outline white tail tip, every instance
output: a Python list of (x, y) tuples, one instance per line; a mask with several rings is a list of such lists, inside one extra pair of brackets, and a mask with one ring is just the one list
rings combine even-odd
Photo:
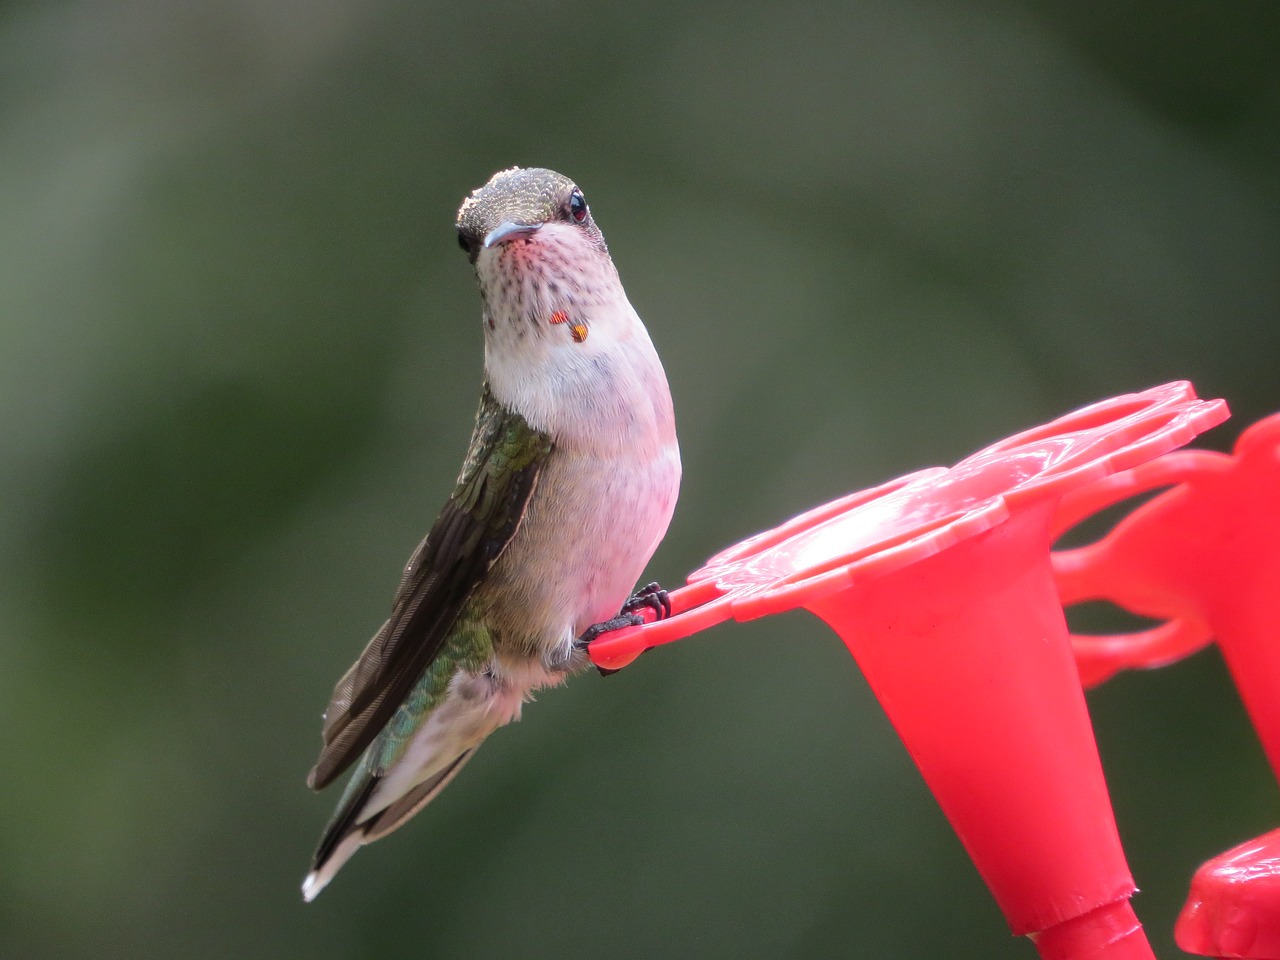
[(312, 902), (325, 887), (330, 878), (322, 875), (316, 872), (312, 872), (307, 875), (302, 885), (302, 894), (305, 902)]

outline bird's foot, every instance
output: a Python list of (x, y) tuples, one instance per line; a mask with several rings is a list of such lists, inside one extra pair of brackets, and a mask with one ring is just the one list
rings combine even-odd
[(586, 629), (577, 639), (577, 647), (584, 649), (601, 635), (628, 627), (641, 625), (646, 622), (642, 615), (632, 612), (626, 612), (624, 606), (624, 612), (610, 619), (594, 624)]
[[(668, 592), (654, 581), (642, 588), (623, 604), (619, 614), (611, 619), (597, 623), (587, 628), (577, 640), (579, 648), (585, 650), (588, 645), (603, 634), (632, 626), (638, 626), (647, 622), (645, 617), (637, 611), (648, 609), (655, 613), (655, 621), (670, 617), (672, 611)], [(619, 671), (597, 666), (598, 672), (603, 676), (608, 676)]]
[(622, 606), (621, 613), (626, 614), (634, 613), (643, 609), (651, 609), (655, 614), (655, 620), (662, 620), (670, 617), (672, 613), (671, 602), (667, 591), (656, 582), (652, 582), (639, 590), (628, 600)]

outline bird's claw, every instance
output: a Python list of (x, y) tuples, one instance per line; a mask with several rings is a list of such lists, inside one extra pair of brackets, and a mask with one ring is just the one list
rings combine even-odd
[(651, 609), (655, 614), (655, 620), (660, 620), (668, 618), (672, 615), (672, 608), (668, 592), (656, 582), (652, 582), (642, 588), (622, 605), (621, 613), (634, 613), (643, 609)]
[[(638, 611), (649, 609), (655, 614), (655, 621), (671, 617), (672, 609), (668, 593), (656, 581), (645, 586), (623, 604), (619, 614), (611, 619), (597, 623), (587, 628), (577, 640), (578, 647), (585, 650), (593, 641), (606, 633), (632, 626), (638, 626), (647, 622), (645, 617)], [(602, 677), (618, 672), (615, 669), (596, 667)]]
[(624, 611), (611, 619), (594, 624), (586, 629), (577, 640), (577, 646), (585, 648), (603, 634), (632, 626), (638, 626), (645, 622), (644, 617), (639, 614), (626, 611), (624, 606)]

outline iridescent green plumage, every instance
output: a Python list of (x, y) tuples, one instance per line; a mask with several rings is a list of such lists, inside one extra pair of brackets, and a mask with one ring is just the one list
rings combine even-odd
[(474, 673), (483, 671), (493, 655), (493, 639), (487, 627), (469, 603), (459, 615), (443, 649), (376, 739), (370, 752), (370, 773), (380, 776), (400, 758), (410, 740), (420, 727), (424, 716), (447, 697), (449, 683), (458, 668)]
[[(418, 696), (419, 683), (446, 682), (462, 659), (483, 663), (491, 651), (475, 649), (476, 638), (484, 635), (465, 622), (459, 631), (459, 618), (474, 590), (516, 532), (542, 468), (554, 448), (550, 438), (530, 427), (524, 418), (503, 408), (485, 387), (469, 449), (453, 495), (407, 565), (388, 620), (370, 642), (359, 659), (337, 684), (324, 718), (324, 746), (307, 782), (315, 789), (322, 789), (355, 761), (388, 722), (412, 706), (405, 700), (417, 700), (410, 712), (433, 707), (430, 691)], [(425, 670), (442, 656), (449, 665), (441, 680)]]

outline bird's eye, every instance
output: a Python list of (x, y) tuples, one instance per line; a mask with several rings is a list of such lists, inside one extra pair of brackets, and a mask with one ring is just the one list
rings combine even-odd
[(586, 220), (588, 213), (587, 203), (583, 194), (580, 189), (574, 188), (569, 197), (568, 204), (568, 209), (570, 217), (577, 223), (582, 223)]
[(473, 256), (476, 251), (476, 245), (474, 240), (466, 230), (459, 229), (457, 235), (460, 248), (470, 256)]

